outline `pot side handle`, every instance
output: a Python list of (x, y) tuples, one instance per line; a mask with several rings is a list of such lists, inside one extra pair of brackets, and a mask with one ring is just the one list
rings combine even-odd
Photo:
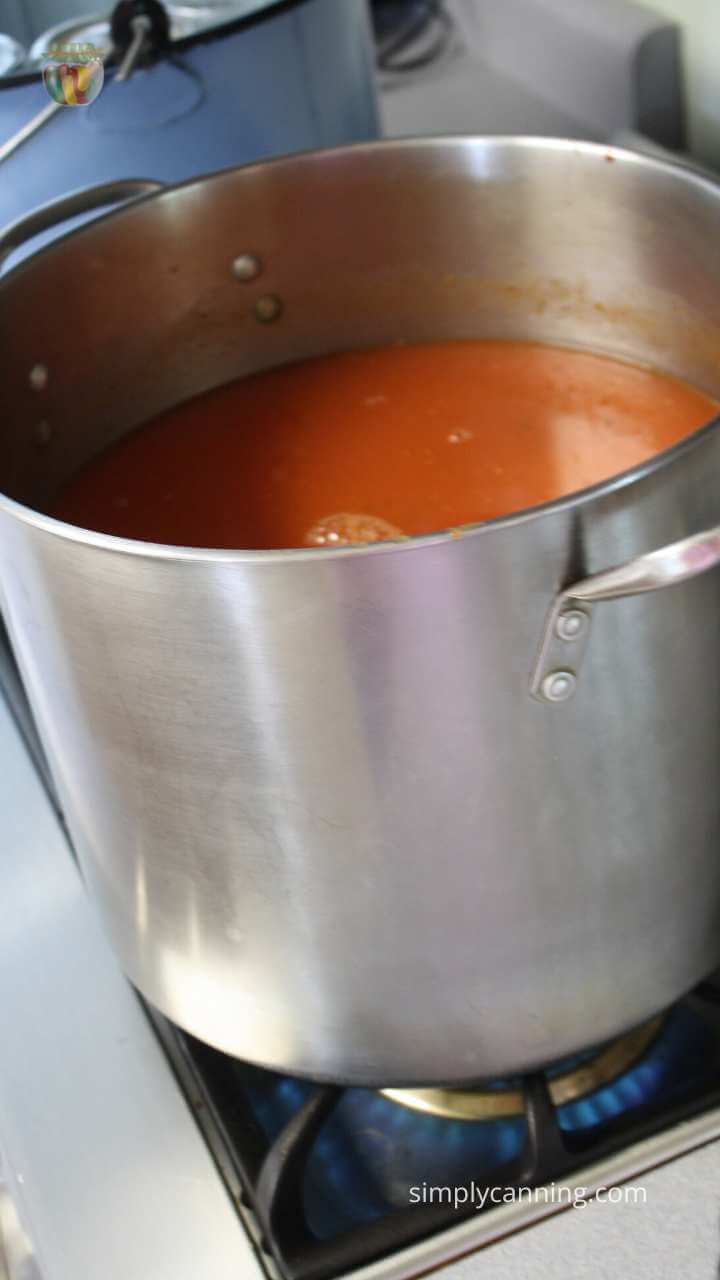
[(567, 587), (558, 595), (548, 615), (530, 686), (532, 696), (544, 703), (564, 702), (572, 697), (577, 686), (579, 671), (590, 634), (592, 607), (598, 603), (662, 589), (683, 583), (720, 564), (720, 525), (586, 578)]
[(162, 182), (150, 179), (121, 179), (82, 189), (45, 204), (9, 224), (0, 234), (0, 269), (8, 256), (37, 235), (65, 221), (96, 209), (138, 199), (161, 191), (166, 186)]

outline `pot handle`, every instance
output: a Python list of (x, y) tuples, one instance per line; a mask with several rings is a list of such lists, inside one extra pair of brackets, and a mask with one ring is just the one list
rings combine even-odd
[(685, 582), (720, 564), (720, 525), (586, 578), (567, 587), (557, 596), (548, 615), (538, 656), (531, 678), (530, 693), (544, 703), (564, 702), (573, 696), (577, 685), (579, 671), (590, 634), (593, 604), (663, 589)]
[(82, 189), (45, 204), (14, 221), (0, 233), (0, 268), (9, 255), (35, 236), (67, 220), (95, 209), (140, 198), (164, 190), (165, 184), (159, 181), (148, 179), (121, 179)]

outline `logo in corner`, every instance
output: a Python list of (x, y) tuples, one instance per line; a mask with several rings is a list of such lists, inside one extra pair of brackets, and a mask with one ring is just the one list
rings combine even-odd
[(61, 106), (87, 106), (97, 98), (103, 86), (104, 74), (102, 51), (91, 44), (51, 45), (43, 64), (43, 80), (47, 91), (52, 100)]

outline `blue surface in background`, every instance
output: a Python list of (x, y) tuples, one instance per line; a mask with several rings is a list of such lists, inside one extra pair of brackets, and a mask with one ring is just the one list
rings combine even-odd
[[(190, 47), (173, 61), (163, 61), (135, 73), (126, 84), (115, 84), (109, 70), (99, 99), (88, 107), (61, 107), (53, 119), (0, 164), (0, 228), (36, 207), (78, 189), (123, 177), (154, 178), (170, 183), (232, 165), (309, 148), (330, 146), (377, 136), (378, 120), (366, 10), (362, 0), (312, 0), (232, 33)], [(50, 102), (40, 77), (31, 83), (0, 88), (0, 142), (5, 141)]]

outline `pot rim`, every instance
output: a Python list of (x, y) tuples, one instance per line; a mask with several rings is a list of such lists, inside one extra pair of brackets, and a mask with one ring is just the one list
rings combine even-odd
[[(546, 502), (481, 521), (380, 542), (337, 547), (248, 549), (191, 547), (133, 539), (86, 529), (33, 509), (0, 491), (0, 510), (47, 534), (102, 550), (149, 559), (207, 563), (239, 563), (336, 560), (389, 554), (456, 543), (582, 506), (640, 482), (649, 475), (672, 466), (675, 461), (699, 445), (707, 435), (720, 428), (720, 412), (673, 445), (637, 465), (597, 483)], [(465, 135), (461, 134), (384, 139), (305, 151), (228, 167), (190, 178), (113, 209), (60, 236), (0, 277), (0, 303), (3, 286), (34, 266), (65, 241), (151, 201), (161, 200), (175, 192), (238, 172), (301, 165), (309, 160), (332, 160), (351, 154), (483, 146), (489, 149), (578, 152), (667, 173), (709, 193), (720, 203), (719, 185), (690, 166), (622, 148), (583, 140), (509, 135)]]

